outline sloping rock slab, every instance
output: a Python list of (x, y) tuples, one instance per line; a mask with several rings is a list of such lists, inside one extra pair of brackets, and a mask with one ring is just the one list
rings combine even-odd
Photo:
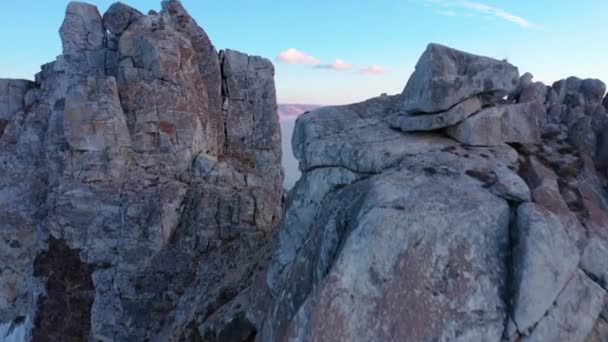
[(570, 281), (559, 297), (547, 316), (539, 322), (530, 335), (522, 338), (522, 342), (566, 341), (571, 342), (584, 342), (593, 330), (596, 321), (600, 314), (605, 303), (605, 293), (603, 289), (595, 283), (581, 271), (578, 271), (574, 278)]
[(454, 125), (464, 120), (481, 109), (483, 105), (482, 100), (478, 97), (473, 97), (460, 103), (453, 107), (448, 111), (436, 114), (408, 115), (399, 115), (391, 117), (389, 120), (390, 125), (405, 132), (424, 131), (432, 131)]
[(515, 243), (513, 254), (514, 279), (515, 287), (513, 306), (513, 317), (520, 331), (526, 332), (543, 317), (571, 277), (576, 272), (579, 258), (578, 249), (566, 232), (558, 217), (537, 204), (525, 203), (520, 206), (517, 211), (517, 222), (514, 235)]

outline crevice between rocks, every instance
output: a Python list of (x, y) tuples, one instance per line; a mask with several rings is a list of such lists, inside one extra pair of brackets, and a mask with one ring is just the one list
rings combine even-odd
[[(513, 310), (513, 299), (515, 291), (515, 282), (514, 253), (516, 243), (515, 232), (515, 228), (517, 216), (517, 209), (521, 203), (507, 200), (510, 210), (510, 214), (508, 231), (508, 249), (505, 262), (505, 266), (506, 274), (503, 292), (503, 300), (506, 306), (506, 313), (503, 334), (503, 339), (506, 341), (511, 341), (513, 336), (519, 334), (519, 328), (512, 316)], [(510, 323), (513, 323), (515, 330), (510, 326)]]
[(40, 296), (37, 301), (37, 312), (32, 331), (32, 341), (75, 341), (87, 341), (91, 330), (91, 309), (94, 299), (94, 285), (92, 279), (92, 273), (99, 267), (80, 261), (80, 250), (70, 248), (65, 240), (50, 237), (48, 250), (41, 253), (34, 260), (34, 276), (45, 280), (45, 293)]

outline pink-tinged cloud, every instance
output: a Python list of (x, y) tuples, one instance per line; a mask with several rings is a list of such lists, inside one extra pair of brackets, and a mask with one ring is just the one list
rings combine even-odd
[(348, 70), (352, 69), (352, 65), (340, 59), (336, 59), (333, 63), (330, 64), (318, 65), (314, 67), (317, 68), (327, 69), (339, 71)]
[(382, 66), (378, 65), (371, 65), (371, 66), (359, 70), (359, 74), (363, 75), (382, 74), (388, 72), (388, 69)]
[(277, 62), (281, 62), (291, 64), (310, 64), (315, 65), (320, 63), (320, 60), (312, 56), (305, 53), (294, 48), (290, 48), (280, 52), (275, 59)]

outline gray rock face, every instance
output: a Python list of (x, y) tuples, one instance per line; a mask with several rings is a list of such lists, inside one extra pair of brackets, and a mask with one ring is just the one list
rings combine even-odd
[[(531, 198), (527, 186), (512, 169), (517, 169), (517, 152), (505, 145), (493, 148), (465, 148), (435, 132), (425, 134), (400, 132), (389, 129), (385, 118), (395, 114), (392, 99), (377, 98), (359, 104), (324, 108), (305, 114), (299, 118), (292, 142), (304, 175), (290, 193), (278, 244), (265, 279), (271, 304), (263, 310), (268, 314), (258, 335), (259, 340), (352, 340), (357, 341), (401, 339), (476, 340), (500, 340), (509, 311), (497, 289), (504, 288), (508, 270), (504, 261), (509, 242), (509, 201), (527, 201)], [(355, 146), (366, 146), (366, 150), (357, 150)], [(354, 143), (365, 140), (364, 145)]]
[(513, 318), (520, 332), (527, 333), (544, 316), (566, 284), (576, 272), (579, 259), (578, 249), (566, 232), (558, 217), (537, 204), (522, 204), (517, 211), (517, 221), (514, 234), (515, 245), (513, 255), (514, 281), (515, 285), (513, 301)]
[(544, 113), (544, 108), (541, 104), (534, 102), (525, 103), (492, 107), (485, 109), (470, 117), (458, 124), (447, 129), (446, 133), (453, 138), (466, 145), (481, 146), (496, 146), (505, 143), (524, 143), (531, 144), (540, 142), (540, 120)]
[(480, 110), (484, 104), (480, 97), (473, 97), (462, 102), (456, 105), (449, 110), (443, 113), (428, 115), (398, 115), (391, 117), (390, 123), (392, 127), (398, 128), (404, 132), (427, 131), (431, 131), (436, 130), (457, 124)]
[(608, 243), (608, 204), (603, 194), (608, 182), (602, 161), (603, 132), (607, 132), (608, 116), (600, 102), (605, 88), (600, 81), (569, 78), (546, 88), (526, 74), (519, 81), (517, 69), (510, 64), (431, 44), (401, 96), (381, 96), (357, 104), (319, 108), (298, 118), (291, 143), (303, 175), (287, 196), (283, 197), (280, 141), (273, 67), (268, 60), (229, 50), (217, 52), (205, 33), (177, 0), (162, 2), (162, 10), (144, 15), (125, 5), (115, 3), (102, 18), (94, 6), (71, 2), (60, 31), (64, 50), (57, 60), (42, 67), (34, 82), (0, 79), (0, 339), (122, 341), (569, 341), (604, 341), (607, 335), (605, 254)]
[(595, 237), (589, 239), (583, 251), (581, 258), (581, 264), (580, 266), (585, 272), (593, 277), (595, 281), (605, 289), (608, 289), (608, 248), (600, 238)]
[[(277, 301), (261, 340), (280, 340), (282, 335), (286, 340), (371, 340), (402, 339), (407, 337), (451, 339), (462, 333), (466, 338), (496, 340), (501, 337), (506, 308), (496, 289), (503, 286), (502, 278), (507, 272), (500, 253), (508, 242), (508, 226), (509, 208), (505, 200), (485, 188), (493, 182), (472, 170), (490, 168), (487, 174), (492, 174), (492, 165), (513, 162), (498, 156), (487, 162), (473, 151), (470, 161), (464, 157), (465, 150), (456, 149), (451, 152), (423, 151), (376, 175), (354, 174), (341, 168), (315, 168), (305, 173), (292, 192), (294, 202), (289, 202), (279, 246), (267, 277), (268, 284)], [(317, 178), (321, 173), (334, 175), (344, 185), (324, 187), (321, 196), (312, 190), (326, 183)], [(481, 325), (470, 325), (471, 321), (481, 319), (475, 315), (476, 310), (487, 312)], [(492, 269), (477, 282), (472, 275), (480, 269)], [(469, 224), (460, 226), (456, 222), (466, 223), (457, 217), (470, 217)], [(340, 317), (339, 321), (331, 321), (316, 317)], [(353, 307), (363, 307), (367, 309), (354, 312)], [(471, 190), (465, 193), (459, 192), (463, 187)], [(417, 307), (414, 311), (403, 309)]]
[[(205, 33), (186, 12), (179, 1), (164, 1), (162, 11), (147, 16), (123, 4), (114, 4), (102, 18), (95, 6), (76, 2), (69, 3), (60, 32), (64, 52), (55, 62), (45, 65), (35, 81), (0, 80), (0, 245), (0, 321), (19, 326), (27, 340), (174, 341), (200, 338), (197, 326), (252, 282), (252, 275), (264, 262), (282, 214), (282, 180), (280, 140), (272, 64), (268, 60), (231, 51), (218, 54)], [(223, 335), (225, 325), (208, 332), (209, 336)], [(229, 318), (241, 317), (242, 310)]]
[(144, 15), (137, 10), (119, 2), (118, 2), (111, 5), (108, 10), (104, 13), (103, 18), (103, 23), (106, 29), (111, 33), (115, 35), (119, 35), (127, 29), (129, 25)]
[(519, 102), (523, 103), (524, 102), (538, 102), (544, 104), (546, 100), (547, 94), (547, 87), (541, 82), (536, 82), (524, 88), (519, 98)]
[(501, 61), (486, 57), (478, 56), (436, 44), (430, 44), (416, 65), (416, 69), (407, 84), (403, 92), (403, 110), (412, 113), (420, 112), (431, 113), (445, 111), (464, 100), (471, 97), (485, 93), (489, 93), (506, 95), (512, 92), (517, 88), (519, 81), (519, 73), (517, 68), (507, 62)]
[(608, 126), (608, 116), (602, 102), (606, 87), (604, 83), (595, 79), (589, 79), (583, 80), (575, 77), (571, 77), (554, 83), (549, 91), (546, 104), (547, 112), (547, 123), (559, 127), (560, 133), (566, 137), (569, 143), (575, 147), (588, 158), (593, 159), (594, 164), (602, 173), (606, 173), (608, 162), (606, 144), (606, 130)]
[[(545, 119), (545, 111), (558, 92), (536, 83), (530, 74), (503, 104), (495, 99), (479, 112), (446, 129), (442, 129), (446, 114), (404, 114), (398, 102), (412, 100), (407, 97), (380, 97), (354, 105), (320, 108), (298, 118), (292, 144), (303, 175), (289, 196), (279, 238), (264, 281), (263, 300), (257, 304), (262, 316), (257, 341), (374, 341), (397, 340), (480, 341), (580, 341), (604, 338), (605, 319), (600, 316), (606, 292), (593, 281), (602, 279), (601, 250), (586, 242), (589, 232), (605, 231), (605, 204), (600, 194), (605, 180), (595, 172), (594, 161), (569, 143), (569, 134)], [(448, 108), (466, 105), (462, 98), (454, 101), (439, 96), (433, 103), (449, 102)], [(579, 93), (583, 83), (572, 78), (570, 87)], [(463, 137), (457, 141), (444, 138), (455, 131)], [(432, 89), (433, 79), (419, 88)], [(415, 127), (426, 132), (408, 132)], [(582, 102), (594, 97), (581, 95)]]
[(595, 323), (599, 316), (605, 304), (605, 291), (590, 279), (580, 270), (569, 282), (545, 318), (539, 322), (537, 326), (530, 335), (522, 338), (522, 341), (566, 341), (581, 342), (585, 341), (592, 331)]
[(32, 82), (24, 80), (14, 80), (0, 79), (0, 138), (1, 138), (9, 122), (11, 122), (15, 115), (27, 107), (31, 106), (32, 99), (35, 95), (34, 91), (30, 92), (28, 98), (25, 97), (30, 89), (35, 88), (35, 84)]

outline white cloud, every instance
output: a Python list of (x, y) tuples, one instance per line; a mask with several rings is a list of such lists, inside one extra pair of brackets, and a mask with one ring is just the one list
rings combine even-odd
[(382, 66), (378, 65), (371, 65), (371, 66), (361, 69), (360, 69), (358, 73), (362, 75), (378, 74), (382, 74), (388, 72), (388, 69)]
[[(508, 21), (526, 29), (540, 28), (540, 26), (522, 17), (509, 12), (502, 9), (471, 0), (425, 0), (425, 4), (431, 4), (436, 6), (449, 7), (458, 7), (495, 17)], [(450, 10), (442, 10), (438, 12), (443, 15), (455, 15), (456, 13)]]
[(277, 62), (281, 62), (291, 64), (310, 64), (315, 65), (320, 63), (320, 60), (310, 55), (298, 50), (294, 48), (290, 48), (280, 52), (275, 59)]
[(340, 71), (344, 70), (348, 70), (352, 68), (352, 65), (340, 59), (336, 59), (333, 63), (314, 66), (316, 68), (328, 69)]
[(456, 12), (449, 10), (442, 10), (438, 11), (439, 14), (447, 16), (455, 16), (457, 15)]

